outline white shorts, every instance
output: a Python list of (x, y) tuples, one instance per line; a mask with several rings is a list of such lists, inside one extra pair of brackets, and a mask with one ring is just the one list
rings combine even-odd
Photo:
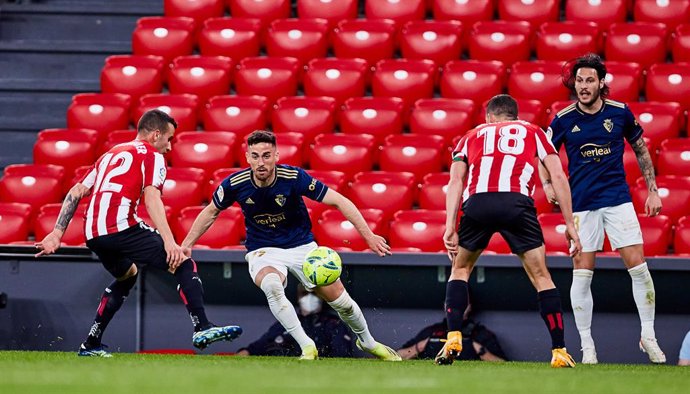
[(310, 282), (303, 272), (302, 267), (306, 254), (310, 251), (319, 246), (314, 242), (313, 242), (293, 248), (286, 249), (271, 247), (260, 248), (246, 254), (245, 259), (248, 263), (248, 267), (250, 275), (253, 281), (260, 270), (266, 267), (273, 267), (286, 277), (284, 285), (287, 285), (288, 270), (300, 281), (307, 290), (311, 290), (316, 286)]
[(611, 246), (614, 250), (624, 247), (643, 243), (642, 233), (638, 219), (632, 203), (625, 203), (620, 205), (611, 207), (606, 207), (595, 210), (578, 212), (574, 212), (575, 225), (581, 240), (583, 252), (594, 252), (603, 250), (604, 238), (604, 232), (608, 235)]

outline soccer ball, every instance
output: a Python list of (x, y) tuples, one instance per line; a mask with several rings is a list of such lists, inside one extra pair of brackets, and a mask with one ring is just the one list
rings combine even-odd
[(331, 248), (320, 246), (307, 253), (302, 267), (304, 275), (308, 278), (310, 282), (317, 286), (322, 286), (334, 283), (339, 277), (342, 271), (342, 264), (340, 256)]

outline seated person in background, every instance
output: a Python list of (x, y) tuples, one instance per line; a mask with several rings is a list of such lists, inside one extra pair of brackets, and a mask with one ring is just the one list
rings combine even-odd
[[(347, 325), (341, 321), (337, 315), (329, 308), (324, 309), (322, 300), (312, 293), (307, 292), (300, 284), (298, 288), (298, 317), (308, 336), (314, 339), (320, 357), (354, 357), (354, 346), (353, 335)], [(240, 356), (254, 355), (261, 356), (300, 356), (301, 348), (280, 323), (276, 322), (257, 340), (236, 352)]]
[(678, 365), (683, 366), (690, 366), (690, 332), (690, 331), (686, 334), (681, 346), (679, 357)]

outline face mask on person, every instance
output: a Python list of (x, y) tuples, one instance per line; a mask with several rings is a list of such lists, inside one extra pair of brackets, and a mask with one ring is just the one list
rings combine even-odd
[(313, 294), (307, 294), (299, 299), (299, 304), (300, 310), (303, 315), (307, 315), (321, 311), (322, 306), (322, 302), (320, 298)]

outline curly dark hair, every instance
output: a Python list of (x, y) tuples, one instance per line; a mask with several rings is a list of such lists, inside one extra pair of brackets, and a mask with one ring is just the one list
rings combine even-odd
[(263, 130), (256, 130), (250, 134), (247, 139), (247, 145), (252, 146), (259, 143), (268, 143), (276, 147), (276, 139), (275, 134), (269, 131)]
[[(595, 70), (599, 79), (603, 81), (607, 73), (607, 69), (600, 56), (593, 53), (589, 53), (585, 55), (571, 60), (565, 63), (563, 67), (562, 78), (563, 83), (572, 93), (577, 94), (575, 90), (575, 80), (577, 72), (580, 68), (591, 68)], [(606, 98), (609, 93), (609, 86), (605, 83), (599, 92), (602, 99)]]

